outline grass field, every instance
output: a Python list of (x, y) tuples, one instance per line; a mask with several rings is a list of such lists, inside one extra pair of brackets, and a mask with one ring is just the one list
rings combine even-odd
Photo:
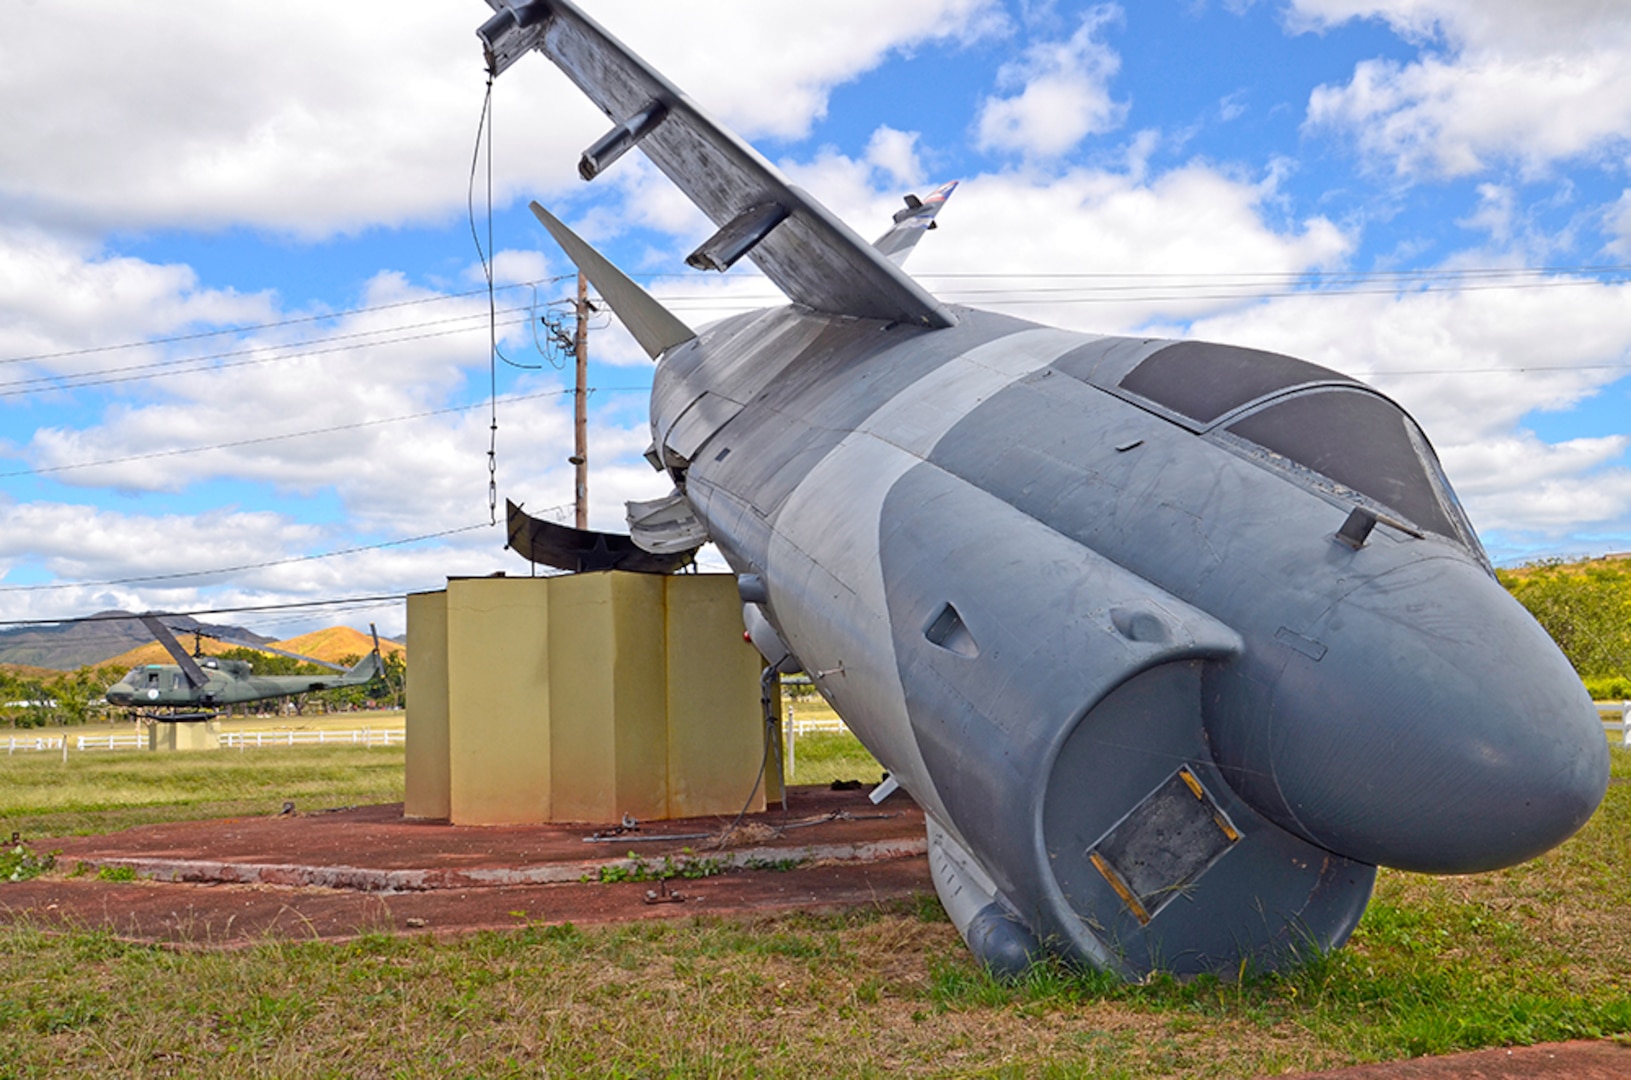
[(1575, 839), (1534, 863), (1500, 872), (1446, 880), (1383, 871), (1370, 908), (1349, 946), (1290, 974), (1126, 987), (1098, 976), (1045, 967), (1017, 986), (997, 985), (976, 968), (932, 898), (835, 917), (783, 917), (745, 925), (698, 918), (589, 930), (535, 926), (452, 941), (380, 933), (344, 946), (273, 941), (229, 953), (180, 952), (120, 943), (101, 933), (45, 934), (23, 925), (0, 931), (0, 1077), (81, 1075), (329, 1077), (562, 1076), (854, 1076), (1233, 1077), (1480, 1047), (1631, 1033), (1631, 873), (1631, 755), (1614, 751), (1614, 782), (1601, 812)]
[(290, 799), (303, 810), (401, 801), (403, 794), (403, 747), (367, 748), (346, 745), (154, 754), (141, 751), (70, 752), (66, 764), (56, 753), (32, 753), (0, 756), (0, 836), (20, 832), (27, 837), (101, 833), (156, 822), (275, 813)]
[[(157, 755), (139, 751), (70, 751), (66, 765), (57, 753), (0, 754), (0, 838), (17, 831), (29, 838), (102, 833), (155, 822), (276, 813), (287, 800), (304, 810), (396, 802), (403, 798), (403, 747), (370, 748), (344, 746), (268, 748)], [(851, 735), (813, 734), (798, 738), (795, 783), (820, 784), (841, 778), (877, 782), (880, 767)], [(357, 713), (305, 719), (300, 730), (400, 727), (401, 713)], [(274, 730), (264, 720), (223, 721), (223, 730)], [(105, 728), (73, 727), (69, 734), (105, 734)], [(280, 718), (278, 730), (287, 730), (297, 718)]]

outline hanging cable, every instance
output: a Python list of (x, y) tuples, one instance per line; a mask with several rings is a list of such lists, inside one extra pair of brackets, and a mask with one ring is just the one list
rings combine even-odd
[[(491, 137), (493, 74), (489, 71), (473, 154), (469, 184), (467, 190), (467, 209), (471, 233), (482, 267), (488, 291), (489, 310), (490, 435), (487, 462), (489, 475), (488, 494), (490, 524), (496, 526), (497, 485), (496, 480), (496, 457), (498, 425), (497, 410), (497, 360), (498, 356), (496, 294), (494, 286), (494, 271), (488, 253), (493, 248), (492, 195), (492, 141)], [(474, 208), (474, 196), (477, 174), (483, 159), (484, 137), (485, 141), (487, 243), (484, 249), (476, 224)]]

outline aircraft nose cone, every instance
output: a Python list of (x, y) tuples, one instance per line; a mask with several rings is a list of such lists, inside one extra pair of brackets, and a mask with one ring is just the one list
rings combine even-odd
[(1600, 720), (1577, 675), (1553, 642), (1505, 590), (1470, 563), (1434, 558), (1385, 574), (1338, 601), (1311, 635), (1329, 649), (1317, 662), (1302, 654), (1292, 656), (1275, 691), (1267, 762), (1286, 813), (1311, 840), (1350, 859), (1436, 874), (1475, 872), (1523, 862), (1564, 841), (1588, 820), (1606, 793), (1610, 756)]

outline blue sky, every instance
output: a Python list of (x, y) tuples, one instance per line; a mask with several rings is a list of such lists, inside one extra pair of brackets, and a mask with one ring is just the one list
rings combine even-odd
[[(903, 193), (964, 181), (909, 268), (938, 296), (1085, 330), (1197, 336), (1289, 352), (1370, 379), (1423, 422), (1497, 562), (1631, 549), (1631, 286), (1624, 271), (1631, 235), (1631, 11), (1604, 0), (1251, 0), (1083, 4), (1057, 0), (839, 0), (815, 7), (758, 0), (588, 0), (586, 9), (868, 237), (882, 232)], [(480, 2), (218, 4), (207, 21), (181, 0), (119, 6), (64, 0), (0, 13), (0, 461), (0, 619), (67, 617), (113, 606), (183, 610), (391, 594), (439, 586), (446, 575), (526, 570), (488, 521), (488, 306), (467, 212), (472, 153), (485, 85), (475, 29), (489, 12)], [(569, 373), (535, 347), (530, 321), (560, 313), (571, 271), (523, 207), (540, 198), (695, 323), (777, 299), (746, 263), (722, 279), (688, 272), (681, 260), (708, 228), (635, 154), (590, 186), (575, 179), (576, 159), (604, 122), (540, 56), (506, 72), (493, 91), (493, 229), (504, 356), (499, 366), (498, 493), (545, 512), (571, 501)], [(624, 500), (667, 493), (640, 457), (650, 365), (610, 321), (592, 333), (592, 522), (617, 529)], [(291, 612), (255, 624), (279, 636), (332, 621), (331, 613)], [(399, 632), (400, 604), (345, 615)], [(474, 198), (485, 238), (485, 184)]]

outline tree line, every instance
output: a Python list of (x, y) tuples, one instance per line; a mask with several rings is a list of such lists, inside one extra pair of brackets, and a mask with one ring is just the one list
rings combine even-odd
[(1541, 561), (1512, 570), (1497, 571), (1498, 578), (1551, 635), (1598, 701), (1631, 699), (1631, 559), (1615, 558), (1568, 563), (1558, 559)]
[[(37, 675), (0, 670), (0, 725), (21, 728), (79, 724), (127, 719), (133, 711), (109, 705), (104, 698), (106, 690), (125, 676), (129, 667), (90, 664), (68, 673)], [(384, 677), (369, 684), (271, 699), (234, 708), (231, 712), (242, 715), (282, 713), (286, 702), (302, 714), (309, 709), (330, 712), (372, 707), (399, 708), (405, 704), (405, 653), (383, 653)], [(332, 675), (330, 670), (291, 658), (238, 647), (219, 654), (219, 658), (249, 662), (258, 675)], [(353, 655), (338, 661), (348, 668), (362, 658)]]

